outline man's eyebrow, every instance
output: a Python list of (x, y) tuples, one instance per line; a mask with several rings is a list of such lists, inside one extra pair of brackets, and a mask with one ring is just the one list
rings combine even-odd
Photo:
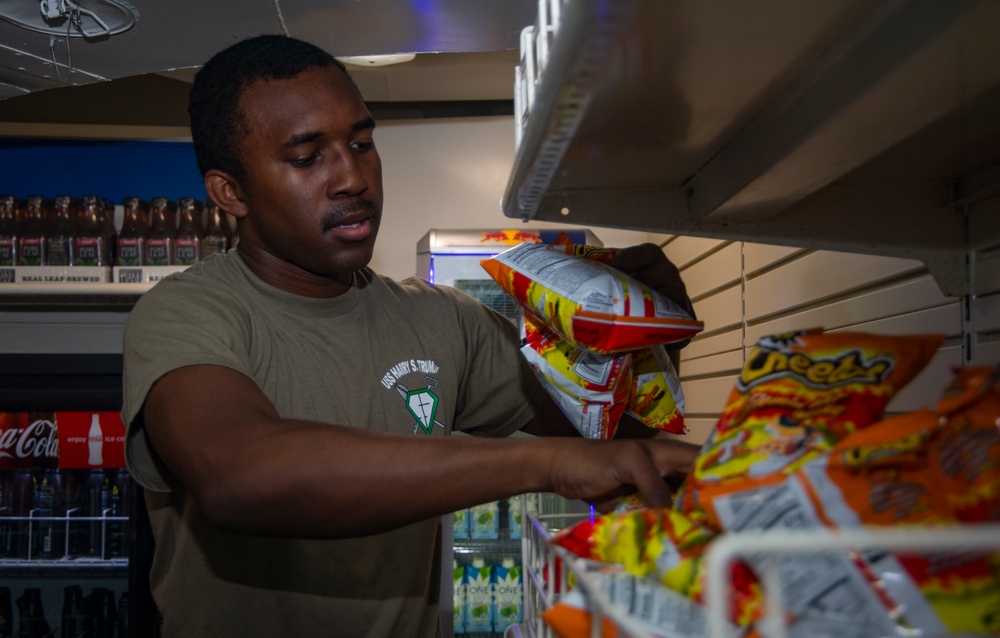
[(322, 136), (322, 132), (314, 131), (312, 132), (306, 132), (292, 135), (282, 146), (284, 148), (293, 148), (299, 145), (310, 142)]
[[(293, 134), (282, 146), (285, 148), (293, 148), (299, 145), (311, 142), (323, 136), (324, 133), (317, 131)], [(357, 121), (351, 125), (351, 131), (356, 132), (373, 129), (375, 128), (375, 120), (371, 117), (367, 117)]]
[(368, 129), (375, 129), (375, 122), (373, 118), (369, 116), (365, 118), (354, 123), (351, 128), (352, 131), (356, 132)]

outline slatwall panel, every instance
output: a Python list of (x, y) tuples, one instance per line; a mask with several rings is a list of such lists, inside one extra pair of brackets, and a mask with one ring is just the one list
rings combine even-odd
[(705, 330), (682, 353), (681, 375), (686, 401), (687, 440), (702, 442), (723, 408), (748, 351), (761, 336), (818, 326), (831, 331), (860, 331), (891, 335), (930, 333), (946, 335), (946, 341), (926, 368), (888, 405), (891, 414), (934, 405), (950, 376), (951, 368), (973, 364), (997, 364), (1000, 360), (1000, 290), (991, 290), (970, 299), (968, 316), (963, 316), (966, 300), (945, 296), (921, 262), (906, 259), (677, 236), (662, 243), (664, 253), (680, 268), (699, 318), (705, 322)]

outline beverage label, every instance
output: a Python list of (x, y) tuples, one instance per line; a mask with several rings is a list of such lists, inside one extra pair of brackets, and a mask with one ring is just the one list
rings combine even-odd
[(492, 632), (492, 623), (491, 612), (493, 592), (492, 571), (492, 566), (488, 565), (477, 566), (472, 564), (465, 567), (466, 579), (466, 602), (468, 610), (465, 625), (466, 632)]
[(103, 238), (99, 237), (82, 237), (75, 240), (76, 248), (76, 260), (74, 265), (87, 266), (100, 266), (105, 265), (103, 252), (104, 242)]
[(174, 263), (178, 265), (190, 265), (199, 261), (200, 251), (200, 243), (198, 239), (177, 239), (175, 242), (175, 259)]
[(14, 238), (10, 238), (6, 239), (0, 239), (0, 266), (11, 266), (15, 265), (16, 257), (16, 244)]
[(39, 265), (43, 265), (43, 242), (42, 238), (20, 238), (20, 265), (26, 266)]
[(508, 626), (522, 621), (522, 568), (509, 559), (494, 568), (494, 623), (493, 632), (503, 632)]
[(46, 242), (46, 261), (47, 265), (64, 266), (72, 265), (73, 261), (72, 246), (69, 237), (51, 237)]
[(521, 502), (521, 498), (508, 498), (507, 523), (510, 539), (515, 540), (522, 538), (522, 523)]
[(465, 633), (465, 619), (467, 614), (465, 568), (463, 565), (455, 565), (453, 571), (453, 631), (456, 635)]
[(144, 240), (140, 238), (124, 238), (118, 240), (117, 249), (117, 265), (122, 266), (137, 266), (142, 265), (143, 246)]
[(59, 458), (59, 438), (53, 413), (0, 412), (0, 469), (20, 469), (57, 467)]
[(470, 514), (468, 509), (464, 509), (453, 512), (453, 538), (457, 540), (468, 540), (470, 537), (470, 528), (469, 524), (470, 518)]
[(470, 508), (470, 537), (473, 539), (499, 539), (499, 505), (497, 501), (492, 502), (479, 505)]
[(147, 257), (146, 261), (148, 265), (171, 265), (171, 241), (167, 239), (149, 239), (146, 244)]

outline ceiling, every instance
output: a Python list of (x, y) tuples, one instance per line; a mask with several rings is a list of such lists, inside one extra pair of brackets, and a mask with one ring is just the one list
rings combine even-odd
[[(111, 36), (84, 37), (66, 20), (44, 21), (38, 0), (0, 0), (0, 122), (33, 122), (146, 123), (186, 126), (186, 93), (196, 70), (213, 54), (240, 39), (262, 33), (283, 33), (309, 41), (340, 57), (395, 53), (418, 53), (415, 61), (388, 67), (348, 67), (368, 102), (425, 104), (435, 102), (511, 101), (513, 97), (514, 67), (517, 63), (520, 31), (534, 21), (538, 0), (149, 0), (76, 0), (80, 7), (112, 17), (132, 8), (134, 25)], [(54, 33), (39, 32), (23, 26), (28, 22), (46, 27), (52, 23)], [(84, 16), (83, 27), (96, 32), (96, 23)]]

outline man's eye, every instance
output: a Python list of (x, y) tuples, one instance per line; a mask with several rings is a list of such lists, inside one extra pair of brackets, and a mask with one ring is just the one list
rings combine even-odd
[(312, 165), (317, 159), (318, 155), (315, 154), (304, 157), (296, 158), (288, 161), (293, 167), (300, 168), (304, 168)]
[(362, 151), (368, 151), (374, 148), (374, 142), (368, 141), (357, 141), (359, 142), (354, 142), (352, 146), (357, 150)]

